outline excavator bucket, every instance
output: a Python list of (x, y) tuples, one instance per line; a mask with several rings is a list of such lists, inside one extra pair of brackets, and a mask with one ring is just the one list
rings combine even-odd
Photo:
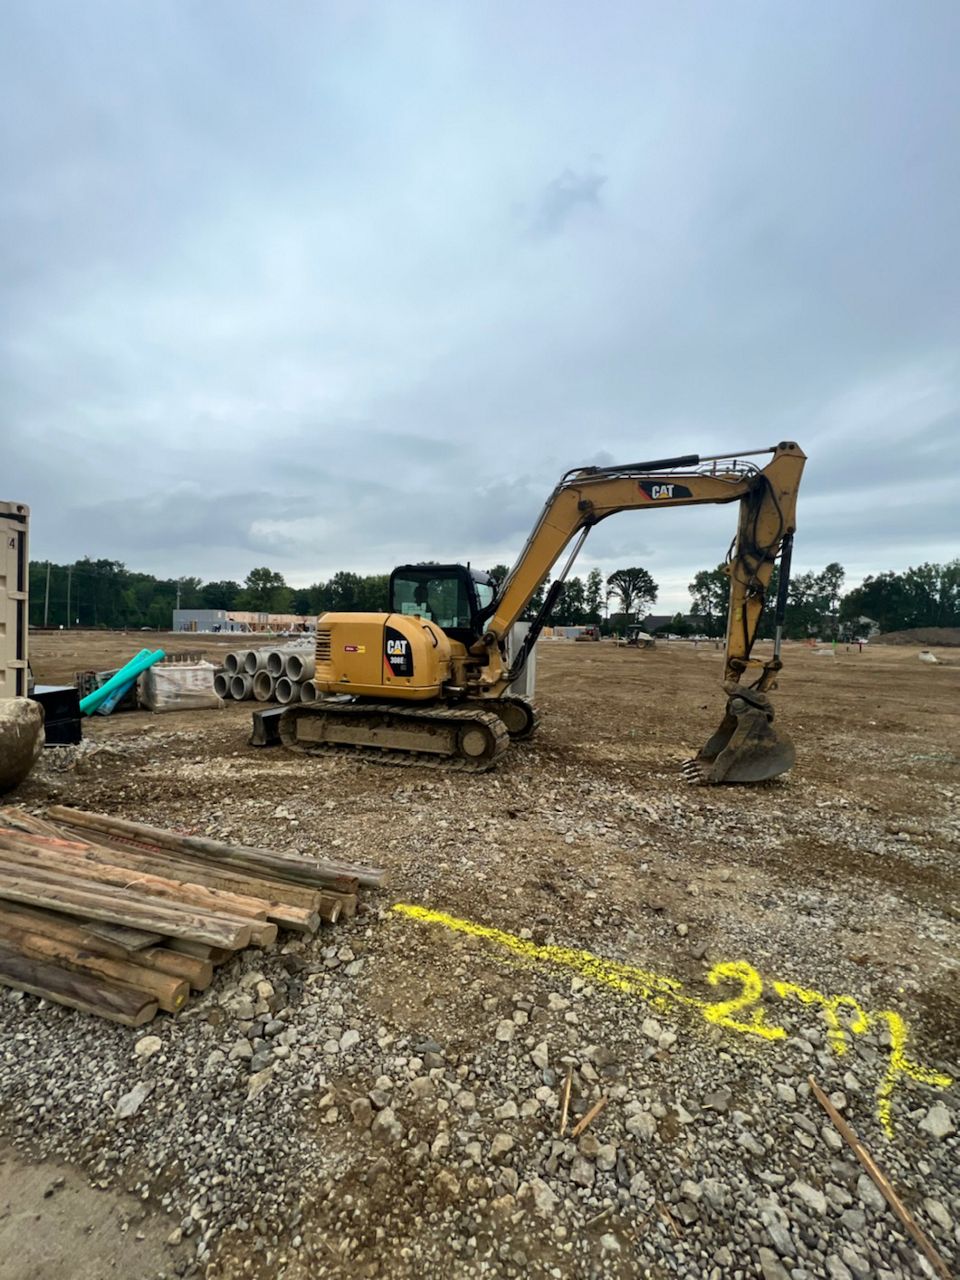
[(684, 763), (683, 771), (687, 781), (695, 785), (754, 783), (777, 777), (791, 768), (795, 761), (795, 750), (791, 741), (779, 735), (773, 727), (774, 710), (765, 694), (728, 682), (724, 687), (729, 696), (725, 714), (719, 727), (695, 758)]

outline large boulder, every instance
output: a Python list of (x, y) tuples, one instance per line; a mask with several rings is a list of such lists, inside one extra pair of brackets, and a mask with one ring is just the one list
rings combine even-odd
[(40, 704), (27, 698), (0, 699), (0, 794), (16, 787), (29, 773), (42, 750), (44, 742), (44, 714)]

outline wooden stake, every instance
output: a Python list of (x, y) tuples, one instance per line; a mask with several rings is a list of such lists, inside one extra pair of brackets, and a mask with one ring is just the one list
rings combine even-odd
[(573, 1064), (569, 1064), (561, 1098), (561, 1110), (559, 1128), (559, 1133), (562, 1138), (565, 1134), (568, 1117), (569, 1106), (572, 1087)]
[(889, 1180), (851, 1126), (840, 1114), (829, 1098), (811, 1075), (808, 1081), (815, 1096), (835, 1127), (850, 1147), (863, 1167), (875, 1184), (898, 1219), (942, 1280), (951, 1280), (950, 1273), (943, 1259), (897, 1194)]
[(571, 1133), (572, 1138), (576, 1138), (580, 1136), (605, 1107), (607, 1103), (607, 1098), (605, 1094), (593, 1105), (574, 1127)]
[(663, 1221), (668, 1225), (676, 1239), (680, 1240), (681, 1234), (672, 1215), (666, 1205), (658, 1205), (658, 1210)]

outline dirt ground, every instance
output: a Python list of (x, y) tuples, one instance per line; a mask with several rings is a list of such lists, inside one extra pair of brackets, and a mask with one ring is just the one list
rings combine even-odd
[[(132, 740), (147, 754), (151, 735), (182, 734), (131, 776), (100, 759), (87, 807), (129, 807), (131, 783), (156, 816), (179, 828), (200, 806), (228, 819), (221, 829), (242, 837), (245, 813), (263, 814), (290, 798), (304, 811), (297, 835), (309, 834), (312, 802), (338, 815), (322, 829), (343, 854), (389, 867), (394, 896), (422, 900), (426, 889), (448, 909), (490, 913), (504, 929), (521, 925), (533, 903), (549, 917), (556, 893), (539, 882), (593, 875), (626, 919), (647, 909), (648, 891), (636, 880), (632, 856), (617, 857), (617, 833), (636, 833), (636, 817), (605, 807), (610, 785), (658, 808), (682, 806), (700, 819), (659, 868), (657, 895), (667, 908), (675, 895), (710, 943), (757, 922), (764, 883), (806, 887), (812, 901), (836, 896), (847, 908), (861, 902), (869, 918), (878, 894), (894, 893), (901, 906), (872, 921), (874, 980), (887, 970), (890, 991), (900, 986), (906, 961), (935, 984), (916, 995), (958, 1054), (959, 994), (938, 984), (944, 965), (957, 958), (934, 936), (916, 935), (912, 910), (930, 907), (955, 922), (960, 763), (960, 660), (946, 653), (937, 667), (918, 662), (919, 648), (787, 645), (780, 689), (774, 694), (778, 725), (796, 744), (799, 762), (787, 779), (758, 788), (687, 789), (677, 769), (704, 742), (719, 720), (724, 698), (718, 687), (722, 656), (714, 642), (661, 642), (653, 652), (570, 642), (540, 642), (537, 699), (543, 722), (534, 744), (513, 749), (507, 763), (491, 774), (453, 781), (431, 771), (310, 762), (246, 746), (251, 704), (228, 704), (221, 713), (128, 714), (86, 720), (86, 734), (95, 741)], [(38, 682), (72, 681), (75, 670), (111, 668), (146, 644), (197, 652), (216, 662), (239, 642), (235, 636), (74, 632), (37, 634), (31, 640), (31, 663)], [(457, 874), (456, 862), (430, 868), (429, 885), (396, 847), (397, 792), (403, 809), (417, 808), (416, 831), (448, 846), (495, 822), (497, 844), (520, 855), (530, 896), (518, 913), (508, 883), (486, 889)], [(573, 843), (530, 799), (545, 796), (567, 799), (580, 792), (596, 828)], [(733, 872), (723, 910), (689, 903), (689, 877), (724, 867)], [(462, 799), (475, 820), (465, 832), (445, 825), (433, 799)], [(862, 814), (880, 843), (864, 852), (845, 833), (864, 829)], [(563, 915), (577, 911), (577, 896), (561, 894)], [(926, 856), (939, 843), (953, 857)], [(335, 776), (332, 803), (325, 788)]]
[[(553, 940), (666, 974), (709, 996), (706, 973), (717, 960), (746, 960), (762, 974), (826, 992), (850, 992), (866, 1006), (897, 1008), (909, 1021), (913, 1057), (955, 1070), (960, 1054), (958, 863), (960, 859), (960, 659), (947, 652), (936, 667), (919, 662), (917, 647), (786, 647), (780, 688), (774, 695), (778, 725), (796, 742), (798, 763), (787, 778), (755, 788), (688, 788), (678, 769), (715, 728), (722, 711), (721, 654), (712, 642), (659, 644), (652, 653), (594, 643), (542, 642), (537, 653), (541, 731), (532, 743), (514, 747), (496, 772), (473, 777), (300, 757), (247, 746), (251, 704), (228, 704), (221, 712), (119, 715), (85, 721), (85, 734), (100, 748), (60, 775), (43, 768), (14, 799), (34, 806), (52, 800), (242, 842), (308, 849), (388, 868), (389, 888), (373, 897), (380, 909), (400, 901), (419, 904), (538, 941)], [(368, 1018), (407, 1032), (464, 1042), (482, 1034), (493, 1002), (517, 985), (516, 971), (484, 954), (479, 990), (450, 982), (450, 940), (391, 916), (380, 926), (379, 959), (361, 993)], [(215, 661), (236, 644), (236, 637), (77, 633), (32, 636), (30, 659), (38, 682), (71, 681), (75, 670), (114, 667), (144, 645), (203, 652)], [(860, 1129), (881, 1141), (869, 1105), (858, 1119)], [(375, 1246), (384, 1268), (354, 1274), (390, 1274), (389, 1242)], [(913, 1096), (912, 1109), (931, 1101)]]
[(93, 1188), (75, 1168), (54, 1162), (30, 1162), (9, 1152), (0, 1155), (0, 1280), (125, 1280), (157, 1273), (170, 1263), (170, 1252), (164, 1247), (170, 1228), (165, 1216), (152, 1213), (132, 1196), (106, 1194)]

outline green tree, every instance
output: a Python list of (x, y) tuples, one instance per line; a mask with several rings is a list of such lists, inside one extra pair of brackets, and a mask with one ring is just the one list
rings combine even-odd
[(375, 612), (385, 612), (389, 604), (389, 575), (385, 574), (365, 575), (361, 580), (359, 591), (360, 611)]
[(647, 570), (639, 567), (619, 569), (608, 577), (607, 584), (620, 601), (623, 613), (629, 622), (635, 614), (646, 611), (657, 599), (658, 587)]
[(487, 570), (488, 574), (496, 580), (499, 588), (502, 588), (510, 571), (509, 566), (502, 564), (498, 564)]
[(942, 565), (926, 563), (900, 573), (888, 572), (866, 577), (861, 586), (848, 593), (842, 600), (839, 613), (841, 621), (851, 626), (863, 617), (874, 620), (883, 632), (922, 627), (960, 625), (960, 558)]
[(354, 612), (361, 610), (362, 586), (362, 581), (359, 575), (348, 571), (338, 571), (328, 583), (330, 601), (329, 608), (336, 611)]
[(554, 614), (554, 621), (562, 625), (584, 625), (587, 620), (587, 615), (585, 593), (585, 585), (582, 579), (578, 577), (574, 577), (567, 580), (563, 591)]
[(216, 609), (229, 610), (237, 608), (237, 602), (241, 593), (240, 583), (228, 580), (206, 583), (200, 590), (200, 599), (203, 607), (209, 609)]
[(286, 584), (282, 574), (267, 567), (259, 567), (250, 571), (246, 578), (240, 601), (241, 608), (256, 612), (279, 613), (289, 612), (292, 593)]
[(584, 604), (588, 622), (601, 623), (606, 597), (605, 585), (600, 568), (594, 568), (588, 573), (585, 586), (585, 597)]
[(730, 579), (725, 566), (721, 564), (712, 570), (703, 570), (697, 573), (688, 587), (692, 603), (691, 612), (699, 618), (703, 619), (703, 629), (706, 634), (713, 637), (721, 636), (725, 633), (729, 599)]

